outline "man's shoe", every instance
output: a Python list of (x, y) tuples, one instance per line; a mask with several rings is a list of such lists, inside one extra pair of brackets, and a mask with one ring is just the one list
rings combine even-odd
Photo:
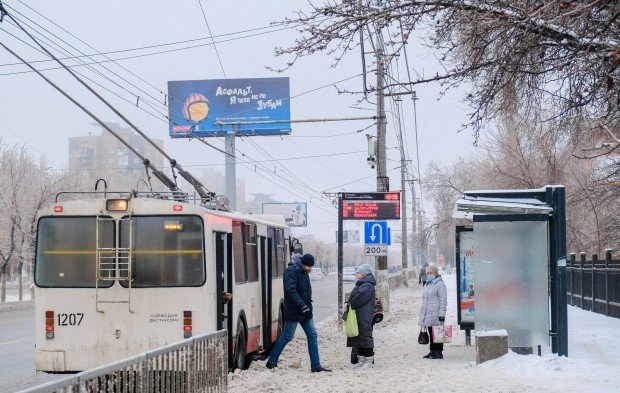
[(434, 359), (443, 359), (443, 356), (442, 351), (437, 350), (439, 351), (434, 351), (433, 355), (429, 358)]
[(427, 355), (423, 356), (423, 358), (432, 358), (433, 354), (434, 356), (434, 351), (430, 351)]
[(277, 368), (277, 364), (272, 363), (268, 362), (266, 364), (266, 368), (271, 369)]
[(319, 367), (311, 369), (311, 372), (331, 372), (333, 371), (322, 366)]

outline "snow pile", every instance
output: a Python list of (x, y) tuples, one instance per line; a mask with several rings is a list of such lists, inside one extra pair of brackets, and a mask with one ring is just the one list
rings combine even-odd
[[(431, 360), (422, 358), (428, 351), (428, 347), (417, 344), (418, 331), (417, 320), (422, 288), (416, 285), (414, 289), (401, 289), (391, 292), (391, 311), (380, 324), (375, 326), (375, 368), (367, 370), (359, 370), (349, 367), (350, 350), (346, 345), (344, 333), (337, 328), (337, 320), (335, 316), (318, 325), (320, 353), (323, 366), (334, 369), (332, 373), (311, 373), (304, 332), (299, 326), (295, 338), (284, 350), (276, 370), (266, 370), (264, 361), (253, 362), (249, 370), (229, 374), (229, 391), (254, 393), (290, 391), (333, 392), (403, 392), (426, 391), (449, 392), (514, 392), (518, 391), (537, 392), (563, 391), (578, 392), (620, 392), (620, 362), (614, 361), (614, 356), (620, 352), (620, 340), (613, 336), (620, 331), (620, 320), (608, 318), (571, 307), (569, 313), (569, 358), (560, 358), (549, 353), (541, 357), (534, 355), (523, 356), (510, 352), (501, 358), (475, 366), (475, 346), (464, 346), (464, 332), (455, 329), (453, 343), (444, 345), (444, 360)], [(449, 305), (446, 321), (456, 326), (456, 308), (454, 303), (455, 283), (454, 276), (443, 276), (448, 287)]]
[(484, 337), (503, 336), (507, 336), (507, 331), (503, 329), (498, 330), (478, 331), (475, 334), (476, 337)]

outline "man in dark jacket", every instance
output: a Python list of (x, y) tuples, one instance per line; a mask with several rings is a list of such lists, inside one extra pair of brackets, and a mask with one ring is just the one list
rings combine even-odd
[(307, 337), (312, 372), (328, 372), (332, 371), (321, 366), (318, 345), (318, 336), (312, 318), (312, 291), (308, 273), (311, 271), (314, 264), (314, 257), (309, 254), (293, 254), (291, 261), (284, 273), (283, 282), (284, 280), (284, 325), (281, 336), (276, 343), (265, 366), (270, 369), (277, 367), (277, 362), (284, 348), (294, 337), (297, 324), (301, 325)]

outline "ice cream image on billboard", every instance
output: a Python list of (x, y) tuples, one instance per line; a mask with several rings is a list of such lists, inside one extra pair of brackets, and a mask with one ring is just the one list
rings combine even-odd
[(209, 107), (209, 102), (207, 98), (203, 95), (198, 93), (193, 93), (186, 97), (183, 103), (183, 112), (185, 119), (194, 123), (193, 130), (196, 131), (200, 131), (200, 122), (208, 117)]

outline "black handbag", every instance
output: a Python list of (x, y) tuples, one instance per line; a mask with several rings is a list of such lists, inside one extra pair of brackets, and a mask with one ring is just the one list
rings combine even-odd
[(424, 345), (429, 344), (430, 340), (429, 341), (429, 336), (426, 327), (422, 327), (419, 334), (418, 339), (418, 343)]

